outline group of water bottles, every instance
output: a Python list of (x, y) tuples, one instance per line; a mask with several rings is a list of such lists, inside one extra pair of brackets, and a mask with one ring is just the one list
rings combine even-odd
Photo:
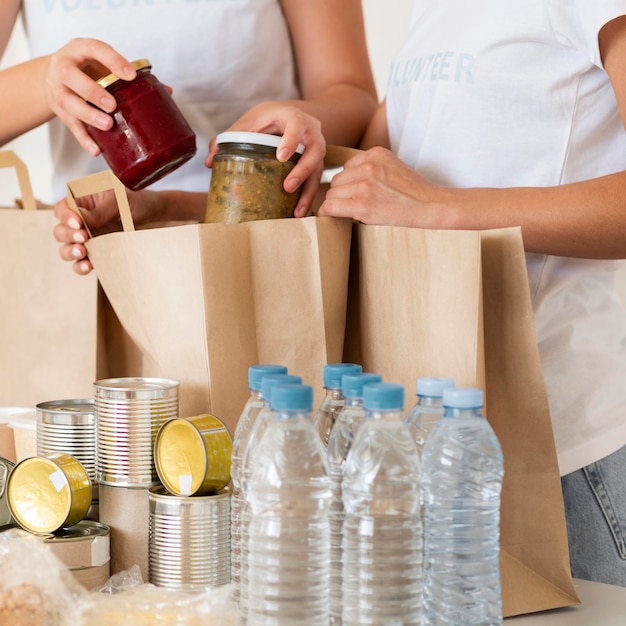
[(405, 387), (384, 381), (378, 374), (363, 372), (359, 364), (337, 363), (324, 366), (325, 397), (314, 413), (313, 389), (280, 365), (260, 365), (249, 368), (250, 397), (239, 420), (233, 441), (231, 519), (231, 576), (242, 623), (252, 626), (403, 625), (491, 625), (503, 623), (499, 561), (499, 528), (503, 462), (499, 441), (482, 413), (483, 393), (479, 388), (457, 388), (451, 378), (417, 378), (415, 405), (405, 414)]

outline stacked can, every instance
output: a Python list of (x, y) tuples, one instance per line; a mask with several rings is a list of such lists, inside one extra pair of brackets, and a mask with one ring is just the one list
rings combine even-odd
[(149, 492), (149, 581), (155, 585), (187, 591), (197, 591), (230, 583), (230, 502), (231, 492), (229, 488), (232, 441), (230, 434), (222, 421), (210, 413), (186, 418), (176, 418), (168, 421), (160, 428), (155, 445), (155, 461), (157, 473), (163, 485), (151, 488)]
[(130, 377), (102, 379), (94, 383), (94, 397), (97, 426), (96, 449), (97, 466), (96, 474), (99, 485), (99, 505), (100, 521), (111, 527), (111, 574), (126, 570), (135, 565), (139, 566), (144, 580), (148, 580), (148, 489), (158, 484), (153, 451), (157, 432), (166, 421), (177, 416), (179, 383), (171, 379)]
[(43, 402), (36, 405), (36, 447), (38, 456), (44, 456), (56, 452), (61, 452), (71, 455), (81, 463), (88, 475), (92, 483), (92, 502), (87, 517), (94, 520), (98, 520), (98, 493), (96, 475), (96, 418), (93, 399), (68, 399)]

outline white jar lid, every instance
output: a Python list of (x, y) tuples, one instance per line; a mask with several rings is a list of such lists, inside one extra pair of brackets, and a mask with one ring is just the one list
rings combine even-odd
[[(282, 138), (283, 137), (275, 135), (262, 133), (234, 131), (228, 131), (217, 135), (216, 140), (218, 145), (226, 143), (245, 143), (249, 144), (273, 147), (277, 148)], [(303, 154), (305, 147), (303, 144), (299, 144), (296, 150), (296, 154)]]

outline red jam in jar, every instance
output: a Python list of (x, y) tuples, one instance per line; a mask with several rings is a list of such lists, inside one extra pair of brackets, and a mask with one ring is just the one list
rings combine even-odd
[(112, 114), (114, 124), (110, 130), (104, 131), (87, 125), (89, 134), (99, 146), (106, 161), (113, 172), (127, 188), (134, 190), (141, 189), (160, 179), (189, 160), (196, 152), (196, 139), (193, 131), (164, 85), (152, 74), (150, 61), (144, 59), (132, 62), (138, 76), (132, 81), (124, 81), (112, 73), (97, 80), (117, 100), (117, 108)]

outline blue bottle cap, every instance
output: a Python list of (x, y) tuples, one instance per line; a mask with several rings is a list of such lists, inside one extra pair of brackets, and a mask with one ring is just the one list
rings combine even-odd
[(435, 397), (439, 398), (443, 396), (443, 390), (447, 388), (454, 387), (455, 383), (454, 379), (445, 377), (419, 377), (416, 382), (416, 394), (422, 396)]
[(248, 383), (249, 389), (256, 391), (261, 391), (261, 381), (264, 376), (276, 374), (288, 374), (287, 366), (270, 364), (261, 364), (250, 366), (248, 370)]
[(323, 373), (323, 386), (326, 388), (341, 389), (342, 385), (342, 375), (349, 373), (358, 373), (362, 372), (362, 366), (357, 364), (349, 363), (337, 363), (335, 364), (328, 364), (324, 366)]
[(455, 387), (445, 389), (443, 393), (443, 407), (466, 409), (478, 409), (483, 407), (484, 403), (484, 395), (482, 389), (476, 388), (459, 388)]
[(401, 411), (404, 407), (404, 397), (405, 391), (402, 385), (394, 383), (387, 383), (381, 382), (379, 383), (369, 383), (363, 386), (363, 405), (366, 410), (382, 410)]
[(284, 384), (280, 383), (273, 386), (271, 390), (271, 396), (270, 405), (273, 410), (278, 411), (288, 411), (311, 412), (313, 405), (313, 390), (311, 386), (302, 384)]
[(261, 394), (264, 399), (269, 400), (271, 399), (271, 389), (278, 384), (301, 384), (302, 380), (300, 376), (288, 374), (275, 374), (271, 375), (263, 376), (261, 383)]
[(342, 395), (347, 398), (361, 398), (363, 395), (363, 388), (365, 384), (382, 382), (382, 378), (380, 375), (373, 373), (362, 373), (344, 374), (342, 377)]

